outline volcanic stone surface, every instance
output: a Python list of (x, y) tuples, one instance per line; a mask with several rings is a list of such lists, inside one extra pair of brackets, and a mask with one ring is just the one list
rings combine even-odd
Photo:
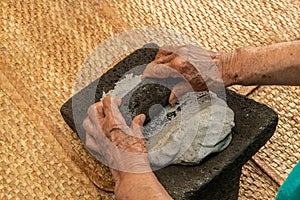
[[(155, 171), (156, 176), (174, 199), (237, 199), (238, 194), (239, 182), (242, 167), (266, 142), (271, 137), (275, 130), (278, 121), (277, 114), (271, 109), (252, 100), (228, 90), (226, 102), (234, 112), (234, 118), (235, 126), (232, 131), (232, 140), (228, 147), (222, 152), (212, 155), (200, 164), (192, 166), (182, 166), (174, 165)], [(117, 64), (117, 65), (71, 98), (61, 108), (61, 114), (69, 126), (77, 133), (81, 140), (85, 143), (85, 134), (82, 126), (82, 122), (86, 116), (88, 107), (101, 99), (103, 94), (114, 88), (116, 82), (125, 74), (129, 71), (136, 68), (133, 73), (140, 74), (146, 65), (153, 60), (157, 52), (157, 46), (153, 45), (149, 45), (137, 50)], [(146, 111), (133, 111), (136, 112), (148, 112)], [(165, 102), (164, 98), (161, 102)]]
[(161, 105), (163, 108), (169, 104), (168, 101), (172, 87), (179, 81), (176, 79), (169, 79), (165, 80), (155, 79), (145, 79), (133, 89), (126, 94), (122, 99), (122, 104), (121, 102), (120, 110), (128, 125), (130, 126), (132, 119), (136, 116), (140, 114), (146, 114), (146, 119), (144, 124), (147, 124), (150, 120), (150, 115), (154, 116), (160, 113), (160, 107), (156, 107), (156, 110), (154, 105)]

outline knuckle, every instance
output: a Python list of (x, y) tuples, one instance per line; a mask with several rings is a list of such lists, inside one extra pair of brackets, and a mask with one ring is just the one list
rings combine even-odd
[(111, 102), (110, 104), (111, 100), (111, 97), (110, 96), (106, 96), (103, 100), (103, 105), (106, 107), (111, 105)]
[(88, 118), (87, 118), (85, 118), (82, 124), (82, 126), (86, 131), (88, 126), (89, 120)]
[(173, 59), (172, 64), (179, 68), (180, 69), (184, 67), (187, 67), (188, 63), (188, 62), (185, 58), (181, 57), (177, 56), (179, 57), (174, 58), (174, 61)]
[(86, 138), (86, 146), (90, 149), (95, 150), (93, 147), (92, 143), (91, 138)]
[(178, 51), (179, 53), (183, 53), (187, 51), (189, 49), (189, 45), (181, 45), (183, 46), (179, 46)]
[(107, 96), (103, 99), (106, 101), (110, 101), (111, 100), (111, 96)]
[(87, 112), (90, 117), (96, 109), (96, 104), (94, 104), (89, 107)]
[(180, 46), (180, 49), (185, 50), (189, 48), (189, 45), (185, 44), (185, 45)]
[(91, 148), (89, 147), (91, 147), (91, 142), (89, 137), (87, 137), (85, 142), (87, 147)]

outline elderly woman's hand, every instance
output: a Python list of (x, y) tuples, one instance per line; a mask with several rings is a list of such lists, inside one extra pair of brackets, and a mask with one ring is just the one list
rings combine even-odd
[[(174, 87), (170, 96), (169, 101), (172, 104), (176, 102), (177, 98), (181, 96), (185, 93), (191, 91), (217, 90), (221, 87), (230, 85), (223, 73), (224, 73), (223, 66), (223, 61), (227, 59), (227, 53), (219, 53), (202, 49), (202, 48), (190, 45), (185, 45), (183, 46), (167, 46), (160, 48), (155, 58), (152, 62), (148, 64), (145, 70), (144, 70), (142, 78), (165, 78), (170, 77), (175, 78), (180, 77), (185, 79), (174, 86)], [(224, 80), (223, 82), (222, 77)]]
[(115, 181), (115, 193), (116, 199), (143, 199), (146, 197), (150, 200), (162, 200), (171, 199), (168, 193), (159, 182), (152, 171), (149, 163), (145, 140), (142, 134), (142, 126), (146, 116), (142, 114), (137, 116), (133, 119), (131, 127), (128, 127), (118, 108), (121, 102), (121, 99), (114, 99), (110, 97), (105, 97), (103, 101), (93, 104), (88, 110), (88, 117), (83, 121), (83, 126), (86, 131), (86, 146), (91, 149), (101, 154), (106, 160), (106, 164), (109, 166)]
[(112, 169), (124, 172), (146, 172), (151, 171), (148, 158), (145, 139), (142, 134), (142, 128), (145, 118), (143, 114), (137, 116), (133, 119), (131, 127), (128, 127), (123, 117), (118, 108), (121, 102), (121, 99), (114, 99), (111, 97), (105, 97), (103, 101), (93, 104), (88, 110), (88, 117), (83, 121), (83, 126), (86, 131), (86, 146), (90, 149), (99, 153), (104, 157), (108, 166)]

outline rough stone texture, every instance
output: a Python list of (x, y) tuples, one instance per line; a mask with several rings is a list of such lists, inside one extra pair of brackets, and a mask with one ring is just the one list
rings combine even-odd
[[(258, 103), (243, 96), (237, 94), (231, 91), (227, 91), (227, 102), (229, 106), (235, 113), (235, 126), (233, 130), (233, 138), (231, 144), (222, 152), (209, 157), (202, 164), (194, 166), (170, 166), (155, 172), (158, 178), (174, 199), (237, 199), (239, 184), (239, 179), (242, 167), (265, 143), (272, 135), (275, 130), (278, 121), (277, 114), (272, 110), (266, 106)], [(77, 132), (82, 141), (85, 143), (85, 135), (81, 125), (83, 120), (86, 116), (86, 112), (89, 106), (102, 97), (102, 91), (107, 92), (114, 88), (114, 84), (129, 70), (138, 65), (146, 64), (154, 59), (157, 49), (140, 49), (127, 57), (106, 73), (75, 95), (62, 106), (61, 113), (65, 120), (72, 129)]]
[(121, 102), (120, 110), (124, 117), (128, 125), (130, 125), (132, 118), (140, 114), (146, 114), (146, 119), (144, 124), (147, 124), (150, 120), (150, 116), (154, 116), (159, 114), (160, 110), (158, 106), (156, 110), (153, 105), (159, 104), (164, 107), (169, 104), (168, 101), (171, 90), (174, 84), (178, 82), (178, 81), (170, 79), (169, 80), (145, 79), (132, 90), (125, 95), (122, 99), (122, 104)]
[(264, 145), (274, 132), (278, 121), (277, 114), (272, 110), (266, 106), (258, 103), (245, 97), (228, 90), (227, 95), (227, 101), (229, 106), (235, 113), (235, 126), (233, 130), (233, 138), (229, 146), (222, 152), (208, 158), (201, 165), (184, 167), (185, 166), (170, 166), (155, 172), (158, 178), (175, 199), (237, 199), (238, 195), (239, 181), (242, 166)]

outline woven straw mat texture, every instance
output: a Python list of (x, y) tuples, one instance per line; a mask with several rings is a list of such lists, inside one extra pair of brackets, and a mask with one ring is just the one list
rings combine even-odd
[(278, 124), (277, 129), (273, 136), (259, 152), (255, 155), (254, 160), (259, 162), (263, 161), (267, 166), (271, 168), (272, 174), (270, 173), (271, 177), (277, 178), (280, 185), (284, 180), (292, 169), (300, 159), (300, 112), (300, 86), (275, 86), (267, 87), (263, 86), (265, 87), (260, 87), (249, 96), (257, 101), (267, 105), (273, 109), (277, 112), (279, 116), (279, 120)]
[[(260, 46), (285, 41), (293, 40), (299, 36), (299, 0), (272, 1), (240, 0), (222, 2), (217, 0), (207, 1), (148, 1), (144, 0), (80, 1), (72, 0), (50, 1), (42, 0), (37, 2), (30, 0), (15, 1), (1, 0), (0, 5), (0, 70), (1, 122), (0, 199), (102, 199), (112, 199), (113, 181), (108, 168), (99, 163), (86, 151), (75, 133), (70, 130), (58, 112), (62, 104), (73, 95), (72, 90), (77, 74), (87, 56), (103, 41), (123, 31), (147, 26), (175, 30), (190, 37), (205, 49), (229, 51), (241, 46)], [(273, 199), (279, 185), (262, 172), (261, 168), (251, 161), (244, 167), (241, 182), (240, 199)], [(280, 174), (286, 174), (295, 162), (295, 158), (281, 166), (274, 164), (279, 149), (284, 148), (281, 142), (271, 142), (257, 156), (267, 165)], [(263, 91), (255, 91), (253, 98), (266, 91), (268, 87)], [(270, 96), (265, 103), (272, 104), (273, 100)], [(283, 121), (279, 129), (286, 127)], [(290, 124), (293, 132), (296, 125)], [(286, 142), (294, 141), (286, 138)]]

